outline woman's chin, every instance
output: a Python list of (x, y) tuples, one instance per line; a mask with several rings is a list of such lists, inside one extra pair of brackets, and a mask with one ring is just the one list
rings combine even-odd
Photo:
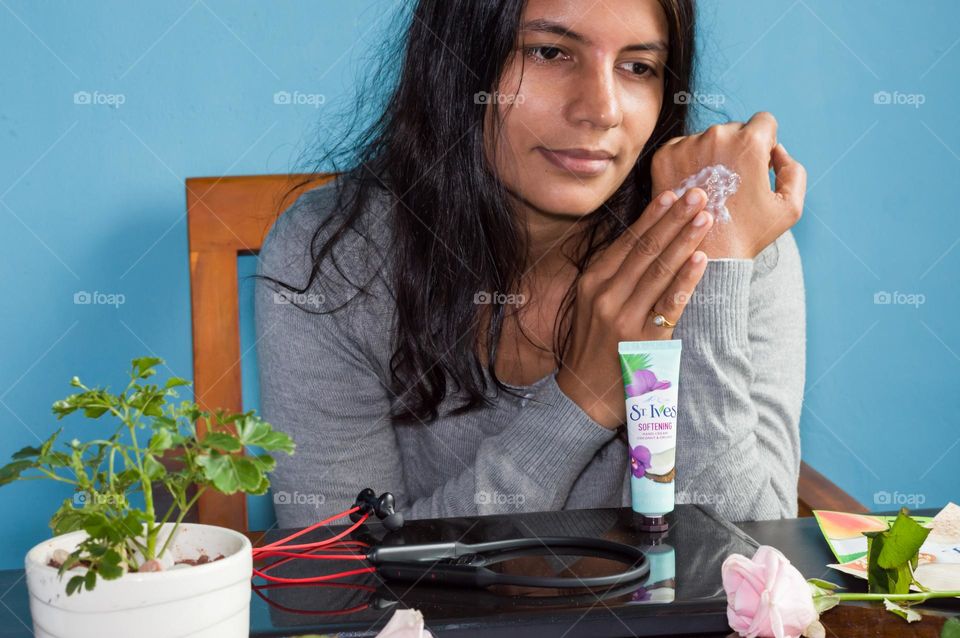
[(567, 218), (577, 218), (585, 216), (593, 212), (598, 208), (602, 206), (606, 198), (588, 197), (563, 197), (553, 193), (550, 197), (535, 201), (534, 206), (546, 215)]

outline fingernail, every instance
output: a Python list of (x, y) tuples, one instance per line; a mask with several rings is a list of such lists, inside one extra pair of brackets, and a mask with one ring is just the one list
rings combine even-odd
[(702, 200), (702, 195), (700, 191), (695, 190), (691, 190), (686, 194), (685, 199), (688, 204), (693, 205), (699, 204)]
[(692, 261), (695, 264), (699, 264), (703, 262), (706, 257), (705, 253), (701, 252), (702, 251), (698, 251), (693, 254)]
[(692, 223), (693, 227), (701, 227), (707, 224), (708, 220), (709, 222), (710, 214), (706, 211), (701, 211), (694, 219)]
[(676, 197), (672, 190), (664, 193), (660, 196), (659, 201), (660, 205), (664, 207), (669, 207), (676, 201)]

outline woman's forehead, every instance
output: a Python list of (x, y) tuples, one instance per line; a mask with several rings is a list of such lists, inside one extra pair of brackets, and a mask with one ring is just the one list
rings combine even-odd
[(524, 10), (520, 27), (524, 33), (548, 33), (558, 40), (565, 39), (580, 42), (588, 46), (615, 47), (619, 49), (641, 48), (637, 45), (659, 45), (665, 49), (668, 37), (666, 16), (658, 0), (529, 0)]

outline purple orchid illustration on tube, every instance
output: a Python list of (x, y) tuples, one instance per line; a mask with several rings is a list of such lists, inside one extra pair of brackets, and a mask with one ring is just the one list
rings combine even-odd
[(651, 464), (651, 453), (649, 449), (642, 445), (631, 448), (630, 458), (631, 470), (634, 477), (639, 478), (643, 478), (647, 470)]
[(653, 372), (648, 369), (640, 369), (633, 372), (633, 382), (625, 387), (625, 392), (627, 397), (637, 397), (656, 390), (665, 389), (670, 387), (670, 381), (664, 381), (658, 380)]

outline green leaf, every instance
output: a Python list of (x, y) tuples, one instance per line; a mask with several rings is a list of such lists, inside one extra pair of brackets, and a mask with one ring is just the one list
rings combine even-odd
[(60, 419), (72, 413), (79, 408), (75, 405), (66, 400), (57, 400), (52, 405), (52, 410), (59, 420)]
[(98, 418), (108, 411), (109, 408), (104, 406), (88, 406), (84, 408), (84, 416), (88, 418), (94, 419)]
[(76, 592), (80, 592), (82, 587), (84, 583), (84, 576), (76, 575), (71, 578), (68, 582), (66, 589), (67, 595), (71, 595)]
[(242, 445), (239, 439), (228, 433), (222, 432), (210, 432), (202, 439), (205, 446), (227, 452), (235, 452), (242, 450)]
[(97, 570), (104, 579), (111, 580), (118, 578), (123, 575), (123, 570), (120, 564), (122, 559), (119, 553), (112, 549), (108, 549), (104, 553), (97, 566)]
[(225, 494), (231, 494), (239, 491), (250, 492), (261, 488), (263, 480), (262, 474), (258, 466), (248, 458), (230, 454), (220, 454), (215, 452), (212, 454), (199, 456), (196, 461), (204, 470), (204, 474), (217, 490)]
[(184, 386), (190, 385), (192, 383), (188, 380), (183, 378), (177, 377), (171, 377), (165, 382), (164, 389), (168, 390), (175, 387)]
[(262, 478), (262, 474), (258, 466), (247, 457), (234, 457), (234, 462), (241, 490), (246, 491), (256, 490), (260, 486)]
[(276, 461), (272, 456), (263, 454), (248, 457), (255, 463), (256, 463), (262, 472), (271, 472), (275, 469)]
[(944, 624), (941, 631), (940, 638), (960, 638), (960, 618), (956, 617), (948, 618)]
[(133, 360), (132, 364), (134, 368), (134, 373), (137, 378), (147, 378), (156, 373), (152, 368), (159, 364), (164, 363), (164, 360), (156, 357), (142, 357)]
[(907, 607), (899, 605), (885, 598), (883, 601), (885, 609), (904, 619), (909, 623), (921, 620), (922, 616), (917, 612)]
[(0, 468), (0, 486), (5, 485), (19, 479), (22, 472), (35, 466), (35, 462), (30, 460), (23, 459), (14, 461)]
[(921, 526), (909, 516), (907, 510), (903, 507), (892, 525), (886, 531), (864, 532), (868, 542), (868, 591), (872, 593), (901, 594), (909, 593), (913, 577), (913, 570), (917, 564), (919, 549), (931, 530)]
[(814, 597), (814, 606), (818, 614), (821, 614), (834, 607), (839, 604), (840, 600), (838, 595), (825, 595)]
[(151, 454), (147, 454), (144, 458), (144, 471), (151, 482), (152, 481), (156, 480), (163, 476), (166, 472), (165, 466), (156, 459), (156, 457)]
[(55, 536), (78, 530), (83, 529), (88, 515), (86, 512), (76, 509), (72, 506), (71, 500), (65, 500), (63, 506), (55, 513), (50, 522), (50, 526)]
[(155, 429), (148, 445), (148, 451), (153, 454), (159, 454), (173, 447), (173, 438), (170, 430), (160, 427)]
[(906, 509), (901, 509), (893, 524), (887, 532), (883, 532), (885, 539), (880, 552), (877, 557), (879, 566), (885, 569), (895, 569), (906, 563), (910, 562), (916, 556), (931, 530), (922, 526), (909, 516)]
[(38, 456), (42, 453), (40, 448), (37, 447), (27, 446), (18, 451), (13, 454), (11, 458), (14, 460), (25, 459)]
[(87, 591), (90, 591), (94, 589), (96, 583), (97, 573), (94, 569), (89, 569), (84, 577), (84, 585)]
[(252, 413), (248, 413), (245, 417), (237, 422), (237, 433), (244, 446), (254, 445), (268, 451), (282, 451), (292, 455), (295, 448), (293, 440), (285, 433), (274, 431), (271, 425)]
[(811, 578), (806, 581), (823, 589), (830, 590), (844, 589), (844, 587), (831, 582), (815, 578)]

